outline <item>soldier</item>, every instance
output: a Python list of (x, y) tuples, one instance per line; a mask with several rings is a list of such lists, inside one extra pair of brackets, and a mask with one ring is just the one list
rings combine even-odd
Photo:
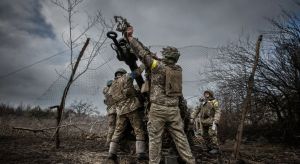
[(204, 98), (200, 98), (201, 103), (191, 115), (191, 122), (194, 122), (194, 120), (198, 115), (200, 112), (200, 119), (202, 126), (203, 133), (203, 137), (210, 153), (213, 154), (217, 154), (219, 151), (217, 135), (217, 128), (219, 123), (221, 112), (219, 108), (219, 104), (217, 100), (214, 97), (214, 95), (212, 91), (208, 90), (204, 92)]
[(179, 102), (179, 97), (182, 96), (182, 70), (180, 66), (176, 64), (179, 58), (180, 54), (176, 48), (172, 47), (163, 48), (162, 53), (163, 57), (162, 61), (158, 60), (153, 53), (148, 50), (136, 39), (132, 37), (133, 32), (133, 28), (129, 27), (126, 32), (127, 38), (130, 43), (131, 47), (140, 60), (150, 71), (150, 100), (151, 104), (149, 113), (148, 114), (148, 122), (147, 127), (149, 135), (149, 164), (158, 164), (161, 158), (162, 136), (165, 128), (167, 129), (173, 139), (180, 157), (188, 164), (194, 164), (195, 160), (193, 156), (185, 133), (182, 119), (180, 115)]
[(127, 126), (128, 122), (130, 123), (134, 130), (135, 135), (136, 139), (136, 149), (137, 159), (141, 160), (146, 158), (145, 149), (145, 133), (142, 124), (142, 120), (137, 109), (142, 106), (136, 94), (136, 90), (134, 88), (133, 81), (137, 74), (141, 74), (144, 69), (143, 64), (141, 67), (129, 74), (128, 75), (126, 70), (122, 68), (118, 69), (115, 73), (115, 79), (112, 83), (111, 87), (109, 89), (108, 94), (111, 98), (113, 102), (116, 106), (117, 118), (116, 127), (112, 138), (110, 143), (108, 159), (115, 160), (117, 159), (117, 152), (118, 144)]
[(103, 91), (104, 97), (105, 95), (104, 104), (107, 105), (108, 122), (108, 131), (107, 136), (106, 143), (107, 147), (109, 144), (115, 129), (116, 121), (116, 109), (115, 105), (112, 104), (112, 99), (111, 101), (109, 94), (108, 96), (108, 91), (110, 87), (112, 84), (113, 80), (109, 80), (108, 82), (107, 80), (107, 84), (104, 88)]

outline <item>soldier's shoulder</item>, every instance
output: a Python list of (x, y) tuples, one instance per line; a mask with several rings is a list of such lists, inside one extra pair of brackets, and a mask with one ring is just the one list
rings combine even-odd
[(217, 102), (219, 101), (215, 98), (211, 101), (213, 102)]
[(218, 106), (219, 104), (218, 100), (216, 99), (214, 99), (211, 101), (213, 105)]
[(105, 86), (102, 91), (103, 91), (104, 94), (108, 91), (109, 87)]
[(168, 65), (162, 64), (166, 67), (168, 67), (172, 69), (178, 70), (182, 70), (182, 67), (179, 65), (178, 64), (174, 65)]
[(181, 70), (182, 70), (182, 67), (180, 65), (176, 64), (175, 67), (176, 69)]

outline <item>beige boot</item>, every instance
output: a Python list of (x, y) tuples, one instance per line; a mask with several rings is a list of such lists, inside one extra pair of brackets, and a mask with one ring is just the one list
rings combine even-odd
[(109, 152), (108, 157), (108, 159), (115, 160), (117, 160), (117, 154), (116, 156), (117, 152), (118, 144), (115, 142), (110, 142)]
[(146, 146), (144, 141), (136, 141), (136, 149), (137, 159), (140, 160), (147, 160), (148, 158), (145, 152)]

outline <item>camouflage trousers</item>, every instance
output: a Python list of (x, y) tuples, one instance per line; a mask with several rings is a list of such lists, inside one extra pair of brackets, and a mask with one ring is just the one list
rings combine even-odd
[(203, 128), (202, 135), (206, 145), (209, 149), (218, 149), (218, 144), (217, 133), (217, 129), (215, 130), (212, 129), (212, 125), (203, 125)]
[(144, 131), (142, 119), (138, 110), (136, 110), (129, 113), (121, 115), (117, 115), (117, 119), (116, 126), (113, 136), (111, 140), (113, 142), (119, 143), (120, 139), (122, 138), (128, 124), (129, 123), (130, 123), (134, 131), (135, 137), (137, 141), (144, 141), (145, 139), (145, 131)]
[(108, 117), (108, 129), (107, 138), (106, 142), (109, 143), (111, 140), (115, 130), (116, 124), (116, 120), (117, 114), (115, 113), (113, 114), (109, 114)]
[(188, 164), (194, 164), (195, 160), (192, 154), (186, 135), (184, 131), (184, 127), (182, 119), (180, 115), (180, 110), (177, 106), (173, 107), (164, 106), (152, 103), (150, 108), (150, 112), (148, 113), (149, 119), (147, 126), (149, 135), (149, 164), (159, 164), (161, 159), (162, 135), (165, 129), (169, 132), (176, 146), (176, 148), (181, 158)]

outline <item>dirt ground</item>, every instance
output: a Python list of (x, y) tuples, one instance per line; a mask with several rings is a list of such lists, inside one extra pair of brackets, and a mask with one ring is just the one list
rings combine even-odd
[[(105, 137), (100, 138), (88, 139), (84, 136), (76, 135), (66, 135), (62, 134), (61, 146), (60, 150), (55, 148), (55, 144), (51, 139), (48, 134), (40, 133), (34, 133), (29, 131), (17, 130), (12, 129), (9, 125), (4, 127), (2, 123), (0, 130), (0, 163), (7, 164), (14, 163), (46, 163), (62, 163), (66, 164), (73, 163), (107, 163), (105, 159), (109, 148), (105, 146)], [(245, 142), (241, 148), (241, 156), (245, 163), (300, 163), (300, 152), (299, 147), (289, 147), (279, 144), (275, 144), (252, 142)], [(230, 153), (232, 152), (233, 142), (229, 140), (221, 146), (222, 154), (218, 159), (224, 163), (233, 163), (230, 159)], [(195, 156), (197, 156), (197, 163), (217, 163), (217, 157), (211, 156), (203, 150), (197, 149), (199, 150), (194, 149)], [(120, 153), (120, 163), (134, 163), (134, 155), (131, 155)], [(133, 160), (133, 162), (128, 161)]]

